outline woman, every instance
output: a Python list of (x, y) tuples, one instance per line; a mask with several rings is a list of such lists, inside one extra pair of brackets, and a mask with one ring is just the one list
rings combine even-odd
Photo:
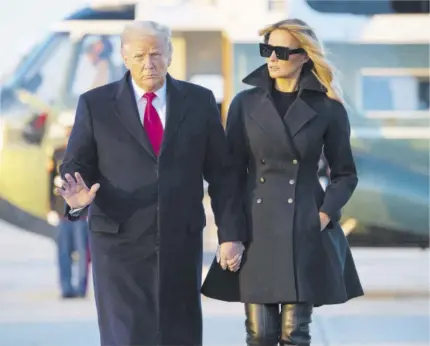
[[(202, 293), (213, 298), (228, 301), (245, 302), (247, 342), (248, 346), (294, 345), (310, 345), (309, 325), (314, 306), (342, 303), (363, 293), (348, 244), (339, 223), (341, 209), (351, 197), (358, 181), (350, 144), (350, 128), (347, 114), (333, 80), (333, 72), (314, 33), (303, 21), (288, 19), (263, 29), (264, 42), (260, 46), (260, 53), (268, 62), (243, 79), (245, 83), (254, 87), (238, 94), (234, 99), (229, 110), (226, 131), (242, 186), (242, 191), (250, 235), (239, 272), (234, 265), (224, 272), (215, 260), (203, 285)], [(329, 165), (331, 181), (324, 193), (318, 179), (318, 165), (322, 151)]]

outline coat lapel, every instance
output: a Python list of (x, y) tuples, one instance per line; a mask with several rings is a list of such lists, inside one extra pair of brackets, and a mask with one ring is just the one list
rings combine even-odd
[(119, 85), (115, 95), (115, 114), (128, 131), (148, 153), (156, 162), (157, 160), (155, 154), (143, 127), (139, 115), (136, 102), (131, 85), (129, 72), (119, 81)]
[(285, 125), (280, 117), (276, 108), (269, 94), (266, 94), (265, 97), (262, 97), (250, 115), (253, 120), (262, 128), (271, 139), (277, 141), (281, 147), (285, 149), (291, 154), (293, 154), (289, 147), (286, 136), (285, 131)]
[(289, 127), (292, 138), (299, 132), (301, 128), (314, 118), (318, 114), (299, 96), (291, 105), (288, 110), (284, 117), (285, 125)]
[[(253, 118), (265, 131), (271, 138), (275, 137), (290, 154), (295, 156), (294, 141), (294, 136), (309, 122), (317, 115), (313, 108), (308, 105), (302, 98), (303, 93), (308, 90), (324, 93), (327, 91), (325, 88), (312, 73), (312, 61), (303, 66), (302, 72), (299, 82), (299, 91), (297, 99), (291, 105), (282, 120), (277, 111), (271, 96), (273, 86), (273, 82), (268, 72), (267, 64), (262, 65), (242, 80), (245, 83), (263, 89), (261, 100), (258, 105), (252, 113)], [(288, 128), (292, 138), (288, 141), (285, 125)]]
[(162, 155), (166, 148), (172, 141), (180, 125), (184, 118), (185, 110), (186, 95), (184, 91), (180, 82), (174, 79), (168, 74), (166, 80), (167, 86), (166, 115), (166, 123), (160, 155)]

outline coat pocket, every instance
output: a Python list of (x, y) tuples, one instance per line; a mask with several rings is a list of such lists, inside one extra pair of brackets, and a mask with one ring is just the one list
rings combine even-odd
[(203, 234), (203, 231), (205, 227), (205, 224), (201, 222), (197, 222), (193, 223), (190, 223), (187, 228), (187, 234), (192, 236), (195, 235), (199, 235)]
[(89, 229), (93, 232), (102, 233), (115, 234), (119, 233), (120, 225), (117, 223), (113, 221), (106, 216), (102, 215), (92, 214), (89, 218)]
[[(337, 279), (343, 281), (343, 275), (345, 263), (346, 258), (349, 247), (347, 240), (339, 223), (336, 222), (331, 230), (322, 232), (322, 244), (324, 248), (333, 275), (337, 275), (340, 277)], [(339, 278), (342, 277), (342, 280)]]
[(190, 218), (188, 222), (187, 229), (187, 234), (195, 235), (196, 234), (202, 234), (204, 229), (206, 225), (206, 216), (204, 210), (205, 209), (197, 208), (193, 210), (199, 210), (199, 212), (195, 212)]
[(319, 215), (319, 209), (317, 204), (315, 200), (314, 200), (312, 204), (313, 206), (312, 211), (313, 209), (313, 214), (312, 212), (313, 218), (312, 217), (313, 222), (312, 224), (315, 231), (321, 231), (321, 221)]

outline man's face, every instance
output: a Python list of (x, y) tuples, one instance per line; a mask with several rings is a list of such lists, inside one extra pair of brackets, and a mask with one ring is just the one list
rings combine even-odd
[(100, 54), (103, 50), (103, 43), (100, 41), (99, 41), (92, 44), (88, 52), (88, 56), (90, 60), (92, 63), (96, 63), (99, 59)]
[(171, 53), (168, 48), (166, 43), (158, 37), (152, 36), (141, 36), (139, 37), (131, 38), (126, 42), (125, 42), (122, 50), (122, 54), (125, 66), (129, 69), (133, 80), (143, 89), (147, 92), (152, 92), (157, 90), (164, 84), (167, 72), (171, 59)]

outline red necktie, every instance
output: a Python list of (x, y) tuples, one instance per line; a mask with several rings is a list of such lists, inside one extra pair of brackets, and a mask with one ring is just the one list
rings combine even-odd
[(158, 157), (161, 146), (164, 132), (161, 120), (155, 108), (152, 103), (153, 100), (156, 96), (156, 94), (151, 92), (152, 93), (145, 93), (143, 96), (147, 101), (145, 109), (144, 120), (144, 128), (148, 136), (150, 142), (156, 155)]

